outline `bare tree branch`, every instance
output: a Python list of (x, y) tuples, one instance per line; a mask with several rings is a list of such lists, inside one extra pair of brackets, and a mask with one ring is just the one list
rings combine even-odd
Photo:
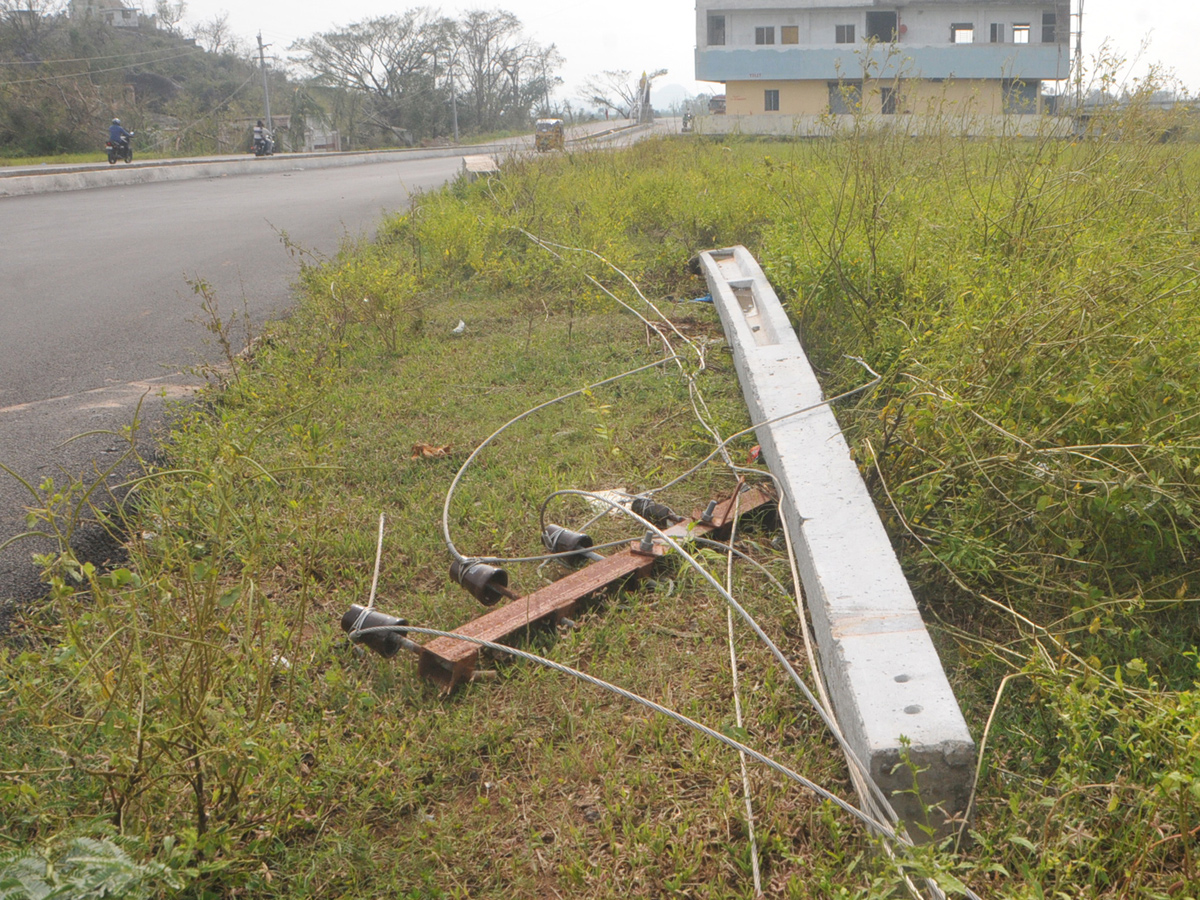
[(667, 74), (667, 69), (659, 69), (636, 77), (630, 70), (611, 70), (589, 77), (580, 90), (578, 96), (581, 100), (602, 110), (611, 110), (619, 117), (629, 117), (640, 104), (640, 98), (643, 75), (648, 85), (657, 79)]

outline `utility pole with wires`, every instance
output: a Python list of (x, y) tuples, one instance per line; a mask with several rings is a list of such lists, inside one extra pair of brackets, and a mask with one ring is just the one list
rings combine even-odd
[(450, 79), (450, 87), (452, 106), (452, 115), (454, 139), (455, 143), (458, 143), (460, 139), (457, 109), (455, 66), (457, 62), (457, 57), (452, 55), (449, 67)]
[(266, 125), (269, 132), (273, 130), (273, 122), (271, 116), (267, 70), (265, 59), (265, 46), (271, 45), (264, 45), (260, 31), (257, 36), (258, 47), (259, 49), (264, 91), (264, 99), (266, 119)]
[(1071, 15), (1073, 28), (1074, 48), (1074, 75), (1076, 99), (1076, 111), (1082, 111), (1083, 101), (1084, 62), (1083, 53), (1083, 28), (1084, 0), (1077, 0), (1078, 6), (1078, 12)]

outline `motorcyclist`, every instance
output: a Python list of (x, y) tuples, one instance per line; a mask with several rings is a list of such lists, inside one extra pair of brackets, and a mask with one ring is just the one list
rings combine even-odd
[(127, 144), (132, 132), (127, 131), (121, 124), (119, 118), (113, 118), (109, 128), (109, 141), (116, 146), (122, 146)]
[(253, 129), (253, 138), (252, 147), (256, 152), (261, 148), (266, 148), (269, 137), (267, 130), (264, 126), (263, 121), (259, 119)]

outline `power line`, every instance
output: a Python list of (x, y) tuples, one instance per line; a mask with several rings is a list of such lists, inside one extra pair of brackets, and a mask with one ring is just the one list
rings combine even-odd
[[(135, 63), (125, 65), (100, 69), (91, 69), (83, 72), (57, 75), (48, 75), (43, 77), (4, 82), (0, 82), (0, 87), (6, 87), (43, 82), (88, 78), (94, 75), (125, 70), (131, 68)], [(150, 62), (162, 62), (191, 55), (192, 51), (149, 61)], [(200, 48), (193, 48), (194, 51)]]
[[(113, 59), (119, 59), (157, 54), (167, 52), (167, 47), (154, 50), (146, 50), (128, 53), (89, 57), (69, 58), (55, 58), (39, 60), (20, 60), (6, 61), (0, 60), (0, 65), (7, 65), (11, 66), (26, 65), (33, 66), (63, 63), (94, 62)], [(191, 47), (189, 51), (203, 49), (199, 47)], [(157, 60), (147, 60), (152, 63)]]

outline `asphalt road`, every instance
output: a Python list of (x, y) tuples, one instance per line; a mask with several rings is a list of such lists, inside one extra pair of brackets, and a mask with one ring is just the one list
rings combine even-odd
[[(406, 208), (411, 193), (440, 185), (459, 169), (459, 157), (377, 164), (0, 198), (0, 462), (34, 487), (46, 478), (94, 480), (127, 446), (116, 432), (131, 424), (140, 402), (144, 452), (152, 452), (151, 434), (163, 422), (163, 396), (185, 396), (198, 381), (187, 369), (221, 357), (198, 322), (200, 303), (188, 283), (201, 278), (211, 286), (225, 315), (247, 308), (255, 325), (287, 311), (297, 264), (279, 235), (312, 252), (331, 255), (345, 237), (370, 236), (385, 212)], [(0, 628), (5, 620), (6, 601), (24, 602), (41, 592), (31, 554), (54, 548), (51, 541), (27, 538), (0, 551)], [(0, 470), (0, 544), (26, 530), (25, 515), (34, 500), (18, 478)], [(94, 525), (85, 525), (74, 540), (83, 554), (101, 559), (113, 549)], [(128, 465), (108, 477), (115, 485), (132, 470)]]

